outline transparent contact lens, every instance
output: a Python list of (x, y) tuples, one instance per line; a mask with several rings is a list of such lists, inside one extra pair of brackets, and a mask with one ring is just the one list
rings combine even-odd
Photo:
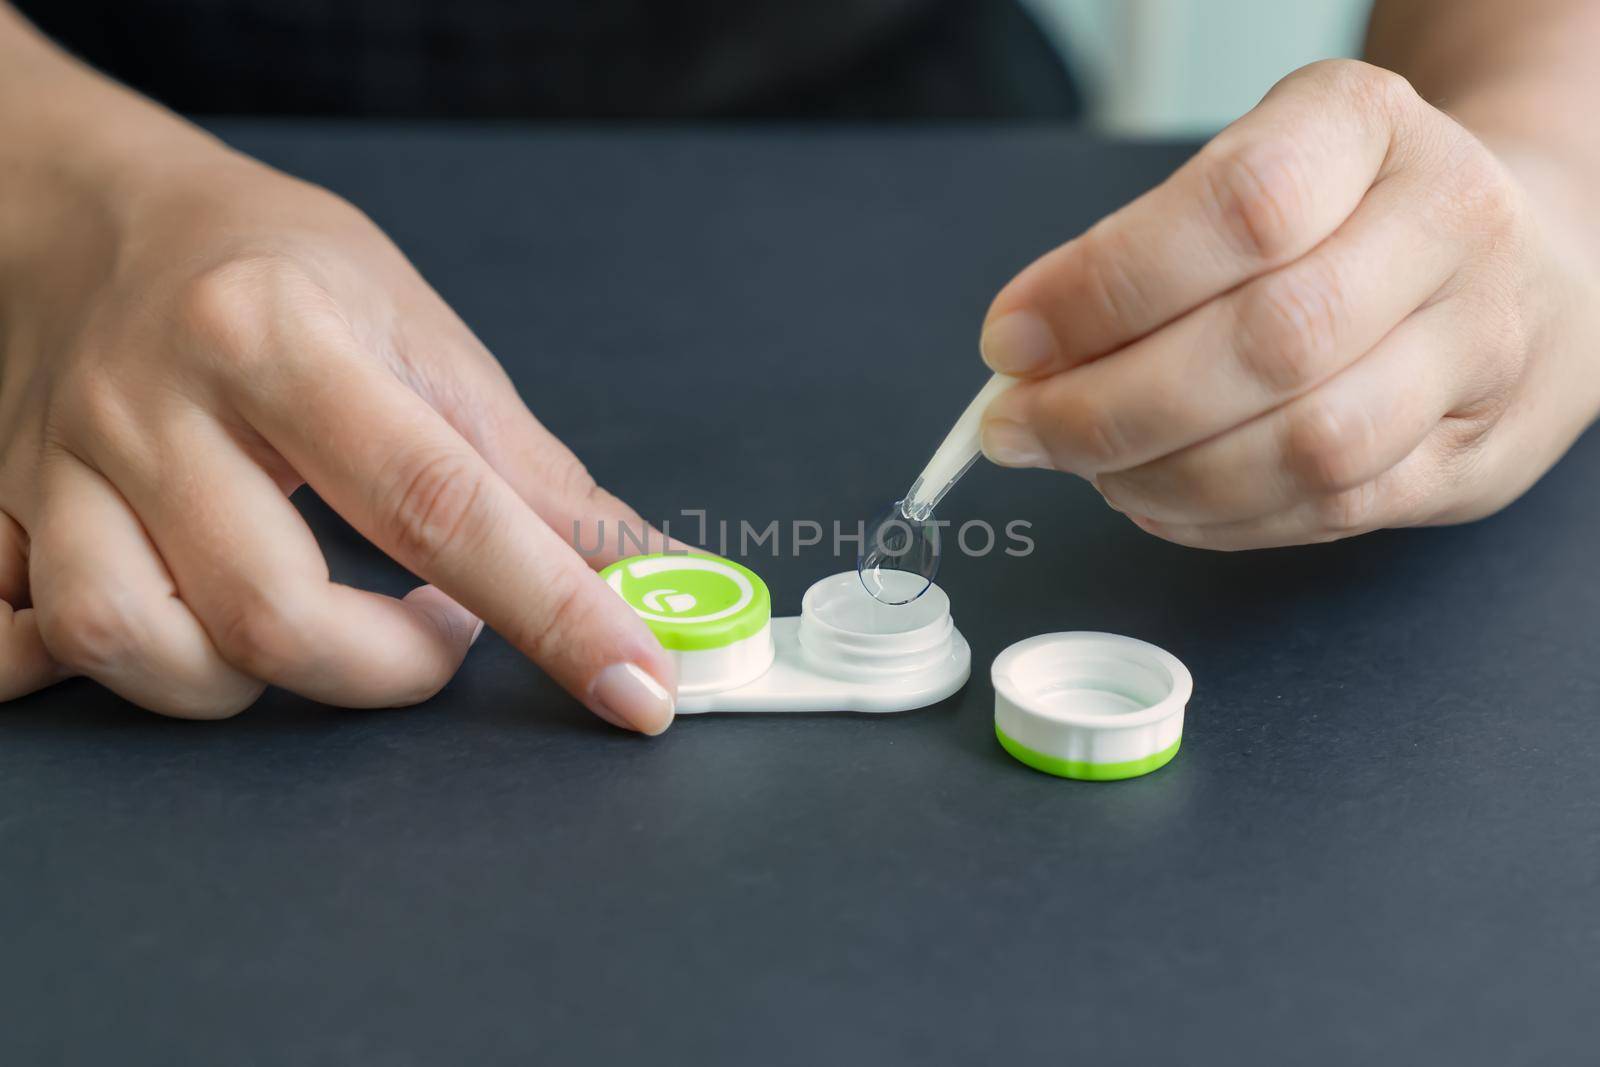
[(937, 573), (940, 556), (940, 533), (930, 510), (923, 512), (907, 506), (907, 501), (898, 501), (866, 526), (856, 567), (864, 588), (878, 601), (892, 605), (908, 604), (922, 596), (931, 585)]
[(939, 531), (933, 520), (933, 510), (971, 467), (980, 453), (980, 424), (984, 412), (992, 401), (1016, 384), (1018, 380), (996, 373), (968, 404), (903, 498), (867, 527), (857, 567), (863, 585), (877, 600), (890, 605), (908, 604), (920, 597), (931, 585), (938, 569), (940, 550)]

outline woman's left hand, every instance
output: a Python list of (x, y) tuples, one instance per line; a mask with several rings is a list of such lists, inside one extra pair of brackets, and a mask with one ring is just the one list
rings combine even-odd
[(1389, 72), (1361, 63), (1334, 60), (1295, 72), (1162, 185), (1029, 266), (996, 296), (981, 345), (991, 367), (1028, 379), (990, 406), (984, 425), (984, 452), (1001, 465), (1050, 467), (1088, 477), (1111, 505), (1157, 536), (1199, 548), (1240, 549), (1331, 540), (1383, 527), (1463, 521), (1487, 515), (1515, 499), (1554, 463), (1600, 408), (1600, 319), (1595, 258), (1558, 218), (1549, 218), (1491, 149)]

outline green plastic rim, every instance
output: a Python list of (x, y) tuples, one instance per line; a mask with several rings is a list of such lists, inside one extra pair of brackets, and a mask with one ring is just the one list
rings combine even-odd
[(762, 579), (743, 565), (719, 557), (700, 554), (658, 553), (619, 560), (600, 571), (600, 576), (643, 619), (665, 648), (682, 651), (720, 649), (760, 633), (771, 618), (770, 594)]
[(1160, 768), (1172, 760), (1180, 749), (1181, 737), (1165, 749), (1140, 759), (1110, 763), (1097, 763), (1064, 759), (1039, 752), (1021, 744), (1010, 737), (996, 724), (995, 733), (1002, 747), (1017, 760), (1032, 768), (1055, 776), (1084, 781), (1110, 781), (1142, 776)]

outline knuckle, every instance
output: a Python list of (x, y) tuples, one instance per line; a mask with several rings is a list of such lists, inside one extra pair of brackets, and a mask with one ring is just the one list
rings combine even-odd
[(1212, 521), (1226, 521), (1238, 498), (1238, 486), (1230, 479), (1208, 470), (1190, 467), (1181, 480), (1175, 480), (1165, 505), (1176, 510), (1182, 518), (1197, 523)]
[(1377, 510), (1380, 489), (1375, 481), (1370, 482), (1321, 497), (1316, 503), (1316, 512), (1319, 522), (1326, 531), (1339, 534), (1355, 533), (1371, 526)]
[(261, 324), (263, 298), (269, 290), (273, 273), (284, 269), (282, 261), (271, 256), (245, 256), (208, 266), (183, 281), (176, 298), (176, 311), (181, 327), (208, 340), (229, 343), (238, 341)]
[(379, 502), (379, 522), (382, 533), (404, 563), (426, 570), (446, 552), (469, 549), (482, 534), (486, 481), (475, 462), (453, 449), (437, 449), (403, 457), (393, 478), (380, 480), (391, 486), (386, 499)]
[(1336, 410), (1327, 405), (1313, 404), (1294, 416), (1289, 426), (1286, 449), (1289, 470), (1301, 488), (1315, 494), (1337, 494), (1357, 487), (1369, 477), (1376, 444), (1376, 427), (1368, 414), (1360, 409)]
[(1082, 236), (1084, 284), (1090, 301), (1108, 322), (1138, 324), (1146, 320), (1151, 302), (1145, 291), (1127, 266), (1133, 259), (1127, 246), (1127, 238), (1106, 223), (1099, 223)]
[(46, 599), (38, 608), (38, 622), (45, 645), (55, 659), (76, 672), (113, 685), (118, 677), (153, 676), (162, 679), (159, 687), (142, 689), (136, 699), (142, 706), (165, 716), (191, 720), (220, 720), (236, 715), (252, 705), (263, 687), (249, 678), (225, 677), (203, 668), (197, 670), (189, 649), (160, 624), (161, 616), (146, 602), (128, 591), (109, 588), (69, 588)]
[(1139, 467), (1094, 477), (1092, 483), (1108, 506), (1122, 514), (1160, 521), (1192, 522), (1197, 516), (1205, 516), (1215, 510), (1217, 493), (1210, 481), (1202, 475), (1196, 477), (1183, 463), (1157, 461)]
[(1462, 131), (1457, 136), (1459, 142), (1450, 152), (1445, 164), (1445, 177), (1440, 189), (1444, 213), (1453, 224), (1446, 231), (1487, 248), (1513, 250), (1515, 239), (1525, 231), (1529, 208), (1519, 186), (1510, 179), (1500, 161), (1469, 133)]
[(1082, 390), (1060, 393), (1043, 425), (1054, 425), (1056, 441), (1060, 447), (1050, 449), (1059, 465), (1082, 473), (1091, 473), (1114, 468), (1122, 458), (1128, 454), (1126, 432), (1114, 411), (1103, 402)]
[(70, 436), (84, 435), (89, 442), (122, 451), (130, 451), (136, 438), (137, 402), (116, 374), (75, 367), (68, 371), (52, 404), (51, 413), (53, 424), (58, 429), (70, 428)]
[(212, 640), (221, 656), (239, 670), (253, 677), (270, 681), (284, 677), (316, 655), (315, 644), (307, 638), (314, 631), (305, 597), (293, 591), (246, 587), (232, 591), (211, 632)]
[(546, 664), (559, 648), (569, 645), (573, 635), (583, 632), (592, 610), (589, 600), (583, 594), (582, 583), (566, 579), (560, 587), (548, 590), (551, 595), (543, 609), (511, 635), (513, 643), (524, 650), (535, 662)]
[(66, 590), (40, 604), (38, 619), (41, 636), (54, 658), (76, 671), (94, 677), (118, 671), (140, 656), (147, 627), (144, 623), (144, 613), (126, 591), (105, 587), (87, 587)]
[(1240, 326), (1240, 354), (1249, 374), (1275, 394), (1294, 394), (1321, 380), (1334, 354), (1345, 312), (1344, 287), (1336, 271), (1322, 258), (1273, 275), (1251, 289), (1243, 301)]
[(203, 268), (180, 283), (174, 302), (178, 331), (223, 365), (251, 369), (265, 366), (276, 356), (271, 341), (286, 312), (295, 320), (319, 321), (328, 304), (325, 293), (294, 259), (276, 252), (244, 253)]
[(574, 455), (567, 453), (552, 461), (546, 468), (546, 479), (560, 498), (579, 501), (588, 500), (603, 492), (584, 463)]
[(1242, 146), (1216, 150), (1208, 165), (1201, 169), (1211, 211), (1226, 240), (1236, 253), (1255, 263), (1277, 264), (1300, 250), (1305, 238), (1308, 199), (1304, 166), (1296, 149), (1282, 139), (1251, 142)]
[(1395, 71), (1358, 60), (1341, 59), (1326, 61), (1318, 66), (1334, 87), (1363, 110), (1393, 115), (1421, 100), (1409, 80)]
[(174, 694), (166, 705), (156, 710), (163, 714), (171, 717), (197, 721), (221, 721), (235, 717), (245, 710), (258, 699), (264, 686), (254, 686), (229, 694), (218, 694), (208, 691), (203, 692), (195, 690)]
[(1478, 404), (1469, 406), (1499, 416), (1508, 407), (1515, 395), (1517, 384), (1524, 379), (1530, 362), (1539, 345), (1537, 329), (1527, 306), (1513, 295), (1526, 290), (1510, 285), (1490, 286), (1475, 316), (1478, 334), (1478, 348), (1486, 356), (1478, 361), (1482, 368), (1478, 375)]
[(190, 679), (181, 683), (169, 683), (159, 697), (142, 702), (148, 709), (169, 717), (195, 721), (219, 721), (234, 717), (252, 705), (264, 689), (265, 685), (251, 679), (235, 678), (203, 677)]

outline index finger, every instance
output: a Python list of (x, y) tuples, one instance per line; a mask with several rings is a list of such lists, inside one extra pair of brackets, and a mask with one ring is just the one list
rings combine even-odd
[(1335, 231), (1390, 168), (1395, 128), (1415, 95), (1402, 77), (1362, 63), (1337, 61), (1307, 66), (1279, 82), (1257, 107), (1230, 126), (1162, 184), (1031, 264), (1001, 290), (988, 312), (980, 345), (987, 363), (997, 371), (1031, 378), (1056, 373), (1119, 349), (1219, 295), (1302, 256)]
[(352, 339), (323, 330), (305, 348), (321, 349), (309, 355), (282, 354), (267, 384), (260, 383), (238, 401), (254, 427), (338, 513), (386, 553), (466, 607), (541, 666), (578, 699), (607, 720), (653, 735), (665, 729), (673, 717), (675, 669), (659, 642), (637, 616), (438, 413), (402, 383), (361, 356)]

